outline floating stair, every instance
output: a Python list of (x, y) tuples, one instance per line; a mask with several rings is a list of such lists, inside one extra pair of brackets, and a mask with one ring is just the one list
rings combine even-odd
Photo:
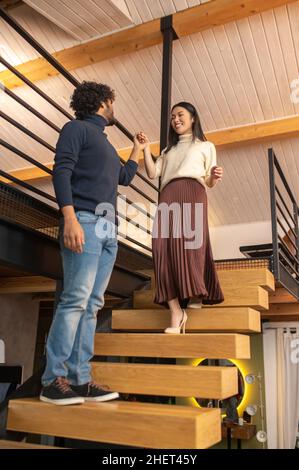
[[(256, 333), (261, 331), (260, 312), (251, 308), (246, 307), (226, 308), (204, 308), (198, 309), (187, 309), (188, 319), (186, 326), (186, 332), (215, 331), (249, 333)], [(112, 330), (141, 331), (163, 331), (170, 323), (170, 311), (167, 309), (132, 309), (128, 310), (113, 310), (112, 315)]]
[(67, 406), (63, 407), (44, 403), (36, 399), (10, 400), (7, 428), (12, 431), (18, 431), (84, 440), (150, 448), (191, 449), (208, 448), (221, 440), (220, 409), (208, 409), (193, 407), (117, 401), (105, 403), (85, 403), (81, 405)]
[(225, 290), (228, 287), (239, 287), (243, 288), (245, 286), (259, 286), (270, 292), (275, 291), (275, 280), (273, 275), (268, 269), (264, 268), (257, 269), (245, 269), (223, 270), (217, 270), (218, 278), (222, 288)]
[[(210, 307), (205, 305), (205, 308), (212, 308), (235, 307), (251, 307), (255, 309), (262, 310), (269, 308), (268, 292), (263, 288), (259, 286), (237, 287), (231, 287), (223, 288), (225, 300), (221, 303)], [(165, 308), (154, 303), (155, 291), (153, 290), (144, 290), (140, 291), (135, 291), (134, 294), (133, 301), (134, 309), (154, 309), (156, 308), (163, 309)]]
[(146, 333), (97, 333), (95, 340), (95, 355), (102, 356), (122, 356), (166, 358), (196, 358), (200, 357), (221, 359), (229, 358), (250, 359), (250, 342), (248, 336), (239, 334), (192, 334), (170, 335)]
[(20, 441), (0, 440), (0, 450), (3, 449), (27, 449), (32, 450), (32, 449), (36, 450), (41, 449), (50, 449), (48, 450), (55, 449), (62, 449), (64, 448), (35, 444)]
[[(222, 304), (195, 309), (188, 309), (187, 335), (166, 335), (161, 333), (170, 323), (169, 310), (153, 303), (154, 298), (153, 273), (149, 270), (142, 272), (152, 279), (149, 290), (134, 291), (134, 309), (114, 310), (112, 314), (112, 333), (97, 333), (95, 339), (95, 356), (118, 356), (120, 362), (92, 362), (93, 379), (123, 394), (174, 397), (190, 397), (222, 400), (238, 393), (238, 372), (236, 367), (204, 366), (169, 364), (128, 363), (128, 357), (151, 358), (171, 358), (250, 359), (250, 334), (260, 333), (260, 311), (268, 309), (269, 293), (275, 290), (273, 275), (265, 268), (256, 269), (218, 270), (218, 276), (226, 299)], [(221, 440), (221, 417), (219, 408), (206, 408), (126, 401), (124, 399), (106, 403), (85, 403), (81, 405), (62, 407), (43, 403), (36, 399), (10, 400), (7, 426), (9, 430), (115, 444), (149, 448), (195, 449), (211, 447)]]
[(138, 364), (97, 362), (92, 364), (92, 374), (95, 381), (106, 384), (113, 390), (117, 390), (122, 393), (182, 397), (195, 397), (219, 399), (225, 399), (235, 394), (238, 389), (237, 367), (192, 366), (184, 365), (150, 364)]

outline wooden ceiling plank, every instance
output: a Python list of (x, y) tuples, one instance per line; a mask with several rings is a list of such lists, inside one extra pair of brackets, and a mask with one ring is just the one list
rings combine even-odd
[[(160, 20), (156, 19), (110, 35), (62, 50), (54, 53), (53, 56), (69, 71), (136, 51), (162, 43), (162, 34), (160, 30)], [(277, 7), (295, 2), (297, 0), (266, 0), (262, 2), (256, 0), (212, 0), (211, 1), (173, 14), (174, 29), (179, 37), (190, 35), (221, 25), (239, 20)], [(51, 66), (42, 57), (19, 65), (16, 68), (33, 82), (58, 75), (58, 71)], [(9, 71), (0, 72), (0, 81), (10, 89), (24, 84)]]

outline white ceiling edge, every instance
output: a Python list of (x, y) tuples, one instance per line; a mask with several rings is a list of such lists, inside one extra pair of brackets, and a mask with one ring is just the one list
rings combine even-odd
[(131, 16), (130, 12), (128, 8), (125, 0), (110, 0), (110, 2), (114, 4), (117, 9), (120, 10), (133, 24), (133, 20)]
[(28, 6), (36, 11), (41, 15), (60, 28), (67, 33), (72, 37), (78, 41), (81, 42), (81, 38), (78, 36), (72, 31), (65, 26), (56, 19), (55, 19), (49, 14), (36, 4), (34, 0), (24, 0), (22, 1), (28, 5)]
[(44, 11), (40, 5), (39, 7), (38, 1), (34, 0), (23, 0), (23, 2), (53, 23), (67, 33), (76, 40), (80, 43), (88, 42), (92, 40), (101, 38), (132, 27), (135, 26), (129, 11), (125, 2), (125, 0), (105, 0), (110, 3), (122, 13), (131, 23), (131, 25), (125, 26), (122, 28), (118, 28), (114, 30), (109, 31), (105, 33), (93, 36), (89, 38), (83, 39), (70, 29), (64, 24), (47, 12)]

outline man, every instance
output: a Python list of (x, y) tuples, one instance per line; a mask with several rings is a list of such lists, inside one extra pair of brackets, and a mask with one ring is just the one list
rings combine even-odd
[(47, 364), (42, 379), (43, 388), (39, 399), (43, 401), (60, 405), (77, 404), (86, 401), (106, 401), (118, 398), (119, 394), (91, 381), (89, 361), (93, 355), (93, 350), (97, 313), (104, 305), (104, 294), (110, 278), (117, 253), (116, 220), (115, 213), (118, 184), (129, 185), (137, 170), (139, 153), (144, 147), (135, 135), (133, 149), (129, 159), (123, 167), (116, 152), (108, 140), (104, 130), (105, 126), (112, 124), (114, 116), (113, 105), (116, 93), (106, 85), (90, 82), (83, 82), (74, 91), (70, 105), (75, 112), (76, 119), (66, 124), (63, 128), (57, 143), (53, 176), (53, 181), (57, 200), (63, 216), (61, 225), (60, 240), (64, 274), (63, 289), (54, 317), (47, 341)]

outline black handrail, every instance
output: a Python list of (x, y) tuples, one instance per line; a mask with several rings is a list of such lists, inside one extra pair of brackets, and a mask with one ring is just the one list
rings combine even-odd
[(152, 252), (152, 249), (149, 247), (136, 240), (133, 239), (127, 235), (126, 235), (119, 231), (118, 233), (125, 239), (145, 249), (150, 252)]
[[(13, 119), (8, 116), (4, 113), (0, 111), (0, 116), (5, 119), (13, 125), (32, 138), (50, 150), (55, 154), (55, 148), (51, 146), (46, 142), (38, 136), (23, 126)], [(4, 141), (0, 140), (0, 144), (13, 151), (21, 157), (26, 160), (38, 167), (52, 176), (53, 171), (49, 169), (35, 160), (9, 144), (5, 143)], [(154, 204), (156, 204), (156, 202), (137, 187), (132, 184), (130, 186), (137, 192), (148, 200)], [(126, 217), (123, 216), (127, 221), (135, 225), (134, 221), (131, 221)], [(140, 225), (140, 229), (145, 231), (149, 232)], [(45, 193), (41, 194), (36, 191), (36, 193), (42, 195), (47, 194)], [(21, 180), (17, 179), (19, 185)], [(56, 200), (55, 198), (51, 199), (55, 202)], [(34, 186), (29, 185), (31, 189)], [(138, 207), (136, 204), (135, 206), (137, 209)], [(139, 210), (143, 210), (140, 207)]]
[(273, 259), (273, 269), (275, 278), (279, 280), (279, 268), (280, 268), (278, 252), (279, 247), (278, 246), (278, 232), (276, 220), (277, 220), (275, 189), (276, 188), (275, 181), (275, 173), (274, 169), (275, 165), (274, 154), (273, 149), (268, 149), (269, 171), (270, 190), (271, 208), (272, 232)]
[(293, 241), (290, 237), (287, 231), (280, 220), (277, 217), (277, 221), (283, 231), (285, 235), (288, 239), (291, 244), (292, 244), (296, 251), (297, 251), (297, 248)]
[(58, 61), (31, 36), (22, 26), (1, 7), (0, 8), (0, 16), (28, 43), (58, 71), (62, 75), (70, 82), (76, 87), (79, 83)]
[(295, 220), (286, 204), (277, 185), (275, 185), (275, 190), (280, 198), (280, 199), (284, 206), (286, 210), (287, 211), (290, 218), (295, 225)]
[[(19, 185), (30, 191), (34, 192), (39, 195), (53, 202), (56, 202), (56, 198), (44, 192), (21, 180), (6, 172), (2, 170), (0, 170), (0, 176), (1, 176), (13, 182), (14, 183)], [(135, 222), (131, 219), (130, 219), (119, 212), (117, 212), (117, 215), (133, 225), (138, 229), (140, 229), (150, 235), (151, 235), (151, 232), (140, 224)], [(126, 238), (135, 243), (133, 239), (128, 237), (124, 237)], [(145, 247), (146, 246), (142, 244), (141, 246)], [(136, 244), (140, 244), (138, 243), (136, 242)]]
[(282, 170), (278, 161), (276, 157), (274, 151), (273, 153), (275, 166), (277, 171), (278, 172), (281, 179), (285, 188), (287, 191), (290, 198), (292, 202), (296, 204), (296, 201), (294, 196), (290, 188)]
[[(147, 178), (138, 171), (137, 170), (136, 175), (145, 182), (153, 189), (156, 191), (159, 191), (159, 189)], [(119, 156), (121, 162), (124, 164), (126, 163), (126, 160)], [(130, 185), (134, 190), (133, 184), (130, 184)], [(155, 204), (157, 203), (155, 201), (151, 201)], [(132, 135), (132, 139), (134, 140), (134, 138)], [(150, 201), (150, 198), (149, 199)]]
[(120, 217), (133, 225), (137, 228), (140, 229), (146, 233), (150, 235), (151, 235), (151, 231), (149, 231), (149, 230), (138, 223), (134, 221), (127, 216), (125, 216), (119, 212), (117, 211), (116, 215)]
[(25, 134), (30, 137), (43, 146), (52, 152), (55, 153), (55, 148), (49, 144), (44, 140), (31, 131), (21, 124), (9, 116), (5, 113), (1, 111), (0, 112), (0, 117), (1, 117)]
[[(49, 149), (50, 151), (55, 152), (55, 149), (42, 139), (14, 120), (1, 111), (0, 112), (0, 117), (3, 117), (5, 119), (24, 133)], [(17, 154), (22, 158), (26, 160), (51, 175), (53, 174), (53, 171), (18, 149), (10, 144), (0, 139), (0, 144)], [(151, 202), (156, 205), (156, 202), (137, 187), (131, 184), (132, 189), (133, 189), (145, 198)], [(130, 202), (137, 208), (141, 211), (144, 212), (142, 208), (138, 207), (135, 203)], [(149, 217), (153, 217), (150, 214), (146, 213)], [(121, 195), (118, 191), (118, 195), (121, 196)], [(128, 197), (127, 199), (128, 203), (129, 201)]]
[(282, 250), (279, 251), (279, 255), (280, 257), (281, 255), (284, 260), (296, 275), (299, 277), (299, 273), (298, 272), (295, 268), (293, 264), (291, 264), (291, 262), (289, 260), (282, 251)]
[(117, 195), (126, 202), (137, 209), (142, 213), (153, 220), (154, 220), (154, 216), (142, 208), (132, 201), (127, 197), (126, 197), (120, 193), (117, 194)]
[[(0, 111), (0, 117), (4, 118), (8, 122), (13, 125), (33, 139), (54, 153), (55, 153), (55, 148), (51, 146), (45, 141), (9, 116), (4, 113)], [(59, 133), (61, 129), (54, 124), (25, 102), (18, 97), (5, 87), (4, 86), (4, 90), (17, 101), (51, 127)], [(130, 186), (138, 193), (147, 199), (151, 202), (156, 205), (156, 201), (147, 195), (135, 185), (131, 183)], [(145, 181), (156, 190), (158, 190), (155, 185), (149, 181), (141, 174), (138, 172), (135, 174)], [(119, 156), (121, 162), (124, 164), (127, 162)], [(31, 162), (38, 167), (38, 161)]]
[[(8, 173), (0, 169), (0, 176), (1, 176), (24, 188), (33, 192), (38, 195), (43, 197), (53, 202), (57, 202), (55, 197), (52, 196), (19, 179)], [(130, 219), (119, 212), (117, 212), (117, 215), (124, 219), (133, 225), (138, 229), (140, 229), (150, 235), (152, 234), (148, 229)], [(151, 252), (151, 248), (135, 240), (130, 237), (124, 235), (119, 232), (124, 238), (144, 248)], [(47, 171), (52, 171), (50, 170), (45, 167)], [(0, 139), (0, 144), (2, 143)]]
[[(295, 296), (299, 299), (299, 234), (298, 219), (299, 209), (294, 196), (287, 182), (274, 151), (271, 147), (268, 151), (270, 190), (271, 212), (272, 236), (272, 244), (273, 252), (272, 256), (273, 262), (273, 271), (276, 279)], [(276, 176), (278, 176), (291, 202), (293, 209), (293, 216), (276, 182)], [(278, 232), (278, 225), (284, 235), (284, 239)], [(282, 221), (277, 213), (277, 208), (282, 216)], [(294, 235), (294, 240), (291, 239), (290, 233)], [(295, 251), (293, 255), (291, 251), (293, 246)], [(287, 232), (286, 223), (290, 229)], [(295, 225), (292, 228), (291, 224)], [(290, 244), (286, 243), (287, 240)]]
[[(29, 130), (24, 126), (16, 121), (5, 113), (1, 111), (0, 112), (0, 117), (4, 118), (5, 120), (36, 141), (40, 144), (42, 145), (53, 153), (55, 153), (55, 148), (49, 144), (44, 140), (31, 131)], [(146, 194), (135, 185), (131, 183), (130, 187), (146, 199), (156, 205), (156, 201)]]
[[(0, 16), (56, 69), (62, 75), (74, 86), (77, 86), (80, 82), (70, 73), (29, 34), (16, 20), (9, 16), (5, 10), (0, 7)], [(2, 57), (0, 57), (0, 62), (38, 94), (62, 113), (70, 120), (75, 119), (68, 112), (58, 105), (20, 72)], [(55, 148), (2, 111), (0, 111), (0, 116), (8, 122), (55, 154)], [(57, 132), (60, 132), (60, 128), (19, 97), (6, 87), (4, 86), (4, 92)], [(16, 154), (25, 160), (36, 166), (50, 175), (52, 175), (53, 171), (26, 154), (20, 150), (4, 141), (0, 140), (0, 144)], [(55, 198), (6, 172), (1, 170), (0, 174), (9, 180), (33, 192), (54, 202), (56, 202)], [(132, 141), (134, 141), (134, 137), (116, 118), (114, 123), (118, 129), (122, 132)], [(150, 197), (132, 183), (130, 187), (156, 206), (156, 201)], [(159, 193), (159, 189), (141, 173), (137, 171), (136, 175), (150, 186), (150, 187)], [(127, 198), (127, 202), (131, 204), (149, 217), (153, 219), (153, 216), (131, 201)], [(137, 244), (151, 252), (150, 248), (133, 239), (126, 237), (130, 241)], [(136, 226), (136, 223), (120, 213), (120, 216)], [(137, 224), (139, 228), (149, 234), (149, 230)], [(120, 157), (121, 162), (124, 164), (125, 160)], [(118, 192), (119, 197), (123, 196)]]
[(156, 204), (155, 200), (151, 198), (151, 197), (146, 194), (135, 185), (131, 183), (130, 186), (133, 189), (142, 196), (149, 201), (155, 205), (156, 205)]
[(293, 260), (296, 265), (297, 262), (297, 264), (299, 263), (299, 259), (293, 254), (291, 252), (289, 249), (281, 236), (281, 235), (278, 234), (278, 238), (282, 245), (284, 250), (288, 253), (289, 258)]
[[(29, 184), (2, 170), (0, 170), (0, 176), (1, 176), (26, 189), (35, 193), (44, 198), (50, 200), (48, 201), (56, 202), (56, 198), (41, 190), (34, 187)], [(139, 229), (145, 232), (149, 235), (151, 235), (151, 232), (141, 225), (136, 223), (131, 219), (118, 212), (117, 211), (117, 215), (135, 226), (139, 231)], [(119, 233), (124, 239), (129, 241), (151, 252), (151, 248), (136, 240), (120, 232)]]
[(1, 139), (0, 140), (0, 145), (4, 146), (6, 148), (19, 156), (30, 163), (39, 168), (50, 175), (54, 174), (53, 173), (53, 171), (44, 165), (34, 159), (15, 147), (7, 142)]
[(59, 133), (62, 130), (47, 118), (17, 95), (10, 90), (5, 86), (3, 86), (3, 88), (4, 92), (14, 100), (16, 101), (26, 109), (36, 116), (38, 118), (57, 132)]
[[(3, 91), (7, 94), (12, 98), (37, 117), (52, 128), (59, 133), (61, 129), (31, 106), (15, 94), (5, 86), (3, 86)], [(158, 189), (151, 181), (139, 172), (137, 172), (137, 176), (139, 177), (155, 190), (157, 191)], [(7, 116), (1, 116), (5, 119), (17, 127), (17, 122)], [(134, 140), (134, 136), (128, 131), (124, 128), (123, 132), (132, 140)], [(126, 160), (119, 156), (121, 162), (124, 164), (126, 163)], [(132, 184), (130, 186), (138, 192), (135, 186)], [(150, 201), (156, 204), (154, 200), (149, 198)], [(21, 130), (27, 129), (21, 126), (20, 129)]]
[(0, 63), (1, 63), (22, 81), (32, 89), (40, 96), (57, 110), (70, 120), (74, 120), (74, 117), (63, 108), (59, 105), (38, 87), (20, 72), (8, 62), (0, 55)]
[(53, 218), (58, 218), (59, 211), (56, 207), (38, 199), (16, 187), (2, 181), (0, 181), (0, 192), (5, 192), (13, 195), (15, 199), (19, 200), (21, 199), (26, 200), (27, 205), (43, 212), (46, 211), (48, 215), (50, 213)]
[[(0, 16), (19, 34), (36, 50), (40, 53), (40, 55), (46, 59), (50, 64), (74, 86), (77, 87), (80, 83), (72, 74), (45, 49), (13, 18), (0, 6)], [(120, 123), (117, 119), (114, 119), (114, 124), (120, 131), (126, 135), (129, 140), (134, 141), (133, 135), (128, 131), (124, 125)], [(159, 193), (159, 189), (139, 172), (135, 173), (155, 190)]]
[(22, 187), (35, 193), (53, 202), (56, 202), (56, 198), (48, 194), (43, 191), (38, 189), (27, 183), (21, 180), (2, 170), (0, 170), (0, 176), (1, 176), (17, 184)]
[(296, 234), (289, 221), (284, 214), (282, 209), (279, 203), (277, 202), (279, 201), (276, 201), (276, 205), (279, 210), (281, 213), (284, 219), (288, 225), (290, 230), (296, 238)]
[[(0, 145), (1, 145), (17, 155), (30, 163), (34, 164), (36, 166), (47, 173), (51, 176), (53, 174), (52, 170), (28, 155), (23, 152), (17, 148), (1, 139), (0, 140)], [(147, 217), (151, 217), (153, 220), (153, 216), (149, 213), (143, 210), (143, 208), (138, 206), (138, 204), (132, 202), (129, 198), (124, 198), (123, 194), (117, 193), (117, 195), (133, 206), (137, 209), (144, 213)], [(21, 180), (17, 180), (19, 185)], [(5, 174), (9, 175), (9, 172)], [(33, 186), (30, 187), (33, 188)]]

